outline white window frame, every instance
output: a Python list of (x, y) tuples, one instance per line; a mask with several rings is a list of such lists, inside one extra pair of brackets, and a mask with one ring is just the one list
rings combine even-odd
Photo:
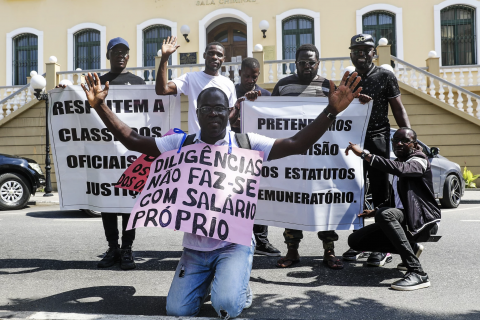
[(107, 47), (106, 38), (106, 27), (95, 23), (81, 23), (67, 30), (67, 65), (68, 71), (73, 71), (74, 65), (74, 37), (75, 33), (84, 29), (94, 29), (100, 32), (100, 59), (101, 57), (100, 64), (100, 69), (106, 69), (106, 45)]
[(395, 15), (395, 27), (397, 55), (397, 58), (404, 60), (404, 53), (403, 30), (403, 17), (402, 8), (387, 4), (372, 4), (356, 11), (356, 26), (357, 34), (363, 33), (362, 23), (362, 19), (363, 15), (373, 11), (387, 11)]
[(246, 24), (247, 30), (247, 56), (252, 58), (253, 46), (253, 39), (252, 18), (243, 12), (239, 10), (227, 8), (216, 10), (206, 15), (203, 19), (199, 21), (199, 63), (202, 64), (206, 61), (203, 57), (207, 43), (207, 36), (206, 31), (208, 26), (213, 22), (219, 19), (229, 17), (238, 19)]
[(276, 44), (277, 60), (283, 60), (283, 52), (282, 21), (291, 16), (296, 16), (300, 15), (307, 16), (313, 19), (314, 25), (314, 44), (317, 48), (319, 52), (319, 57), (321, 57), (320, 27), (320, 14), (321, 13), (306, 9), (293, 9), (284, 12), (276, 16)]
[(24, 28), (19, 28), (12, 31), (6, 35), (6, 86), (13, 86), (13, 66), (12, 68), (13, 60), (13, 40), (16, 36), (24, 33), (28, 33), (36, 35), (37, 37), (38, 54), (37, 58), (38, 72), (40, 75), (43, 74), (43, 66), (44, 62), (43, 57), (43, 31), (32, 28), (26, 27), (22, 27)]
[[(171, 35), (177, 38), (177, 23), (169, 20), (160, 18), (152, 19), (143, 22), (137, 25), (137, 67), (143, 67), (143, 31), (148, 27), (154, 25), (164, 25), (171, 28)], [(172, 64), (176, 66), (178, 59), (177, 61), (178, 54), (172, 54)]]
[(473, 0), (447, 0), (437, 5), (434, 5), (434, 34), (435, 50), (439, 59), (440, 66), (442, 66), (441, 47), (441, 10), (449, 6), (456, 5), (467, 5), (475, 8), (475, 19), (476, 29), (475, 31), (477, 39), (476, 50), (477, 52), (476, 63), (479, 64), (480, 62), (480, 42), (478, 38), (480, 35), (480, 24), (479, 26), (480, 18), (480, 2)]

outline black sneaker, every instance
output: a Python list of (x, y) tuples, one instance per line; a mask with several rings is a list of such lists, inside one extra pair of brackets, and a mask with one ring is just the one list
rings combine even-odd
[(269, 243), (257, 245), (255, 249), (255, 254), (271, 256), (281, 256), (281, 252), (268, 242)]
[(350, 248), (349, 250), (342, 254), (342, 259), (348, 261), (357, 261), (358, 259), (366, 257), (369, 253), (361, 251), (357, 251)]
[[(416, 243), (416, 246), (413, 248), (412, 248), (415, 253), (416, 257), (419, 258), (424, 249), (424, 246), (420, 244)], [(403, 262), (397, 265), (397, 269), (403, 271), (408, 271), (407, 268)]]
[(136, 265), (134, 261), (133, 254), (131, 247), (129, 247), (125, 249), (121, 249), (121, 255), (120, 268), (124, 270), (128, 270), (135, 269), (136, 267)]
[(389, 253), (372, 252), (368, 258), (366, 263), (368, 264), (366, 265), (374, 266), (378, 267), (383, 266), (387, 263), (388, 263), (392, 261), (392, 257), (390, 253)]
[(120, 250), (118, 246), (116, 247), (109, 247), (109, 249), (105, 252), (104, 256), (101, 261), (98, 262), (97, 267), (102, 268), (106, 268), (110, 267), (114, 265), (118, 262), (120, 261)]
[(430, 286), (430, 282), (427, 273), (423, 276), (414, 272), (409, 272), (405, 274), (404, 278), (395, 282), (391, 285), (391, 288), (395, 290), (406, 291), (410, 291), (429, 287)]

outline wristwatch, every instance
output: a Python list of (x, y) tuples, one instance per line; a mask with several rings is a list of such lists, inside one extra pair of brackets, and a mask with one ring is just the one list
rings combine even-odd
[(364, 149), (361, 154), (360, 156), (362, 160), (365, 160), (365, 157), (371, 153), (367, 150), (365, 149)]
[(324, 114), (326, 114), (327, 118), (331, 120), (335, 120), (336, 119), (336, 115), (328, 112), (326, 109), (326, 107), (323, 111)]

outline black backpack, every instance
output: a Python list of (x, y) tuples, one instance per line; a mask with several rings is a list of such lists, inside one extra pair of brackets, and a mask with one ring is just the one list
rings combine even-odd
[[(239, 147), (242, 148), (251, 150), (251, 145), (247, 134), (241, 133), (235, 133), (235, 138)], [(184, 142), (182, 146), (187, 146), (193, 144), (196, 136), (196, 134), (192, 134), (188, 135)]]

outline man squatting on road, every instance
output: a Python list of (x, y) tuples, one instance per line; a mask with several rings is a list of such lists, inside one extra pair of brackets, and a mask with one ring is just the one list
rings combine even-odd
[[(350, 57), (356, 72), (360, 75), (362, 79), (359, 85), (363, 88), (362, 93), (367, 95), (373, 99), (372, 109), (365, 138), (364, 146), (370, 153), (381, 156), (388, 159), (390, 154), (390, 126), (388, 116), (388, 109), (389, 103), (396, 122), (399, 127), (410, 127), (409, 119), (401, 100), (401, 95), (396, 77), (393, 73), (383, 68), (373, 65), (373, 58), (376, 53), (374, 40), (372, 36), (368, 34), (359, 34), (351, 37), (350, 48)], [(388, 174), (372, 166), (369, 166), (364, 163), (364, 173), (368, 176), (370, 188), (372, 196), (373, 207), (377, 207), (389, 199), (390, 193)], [(382, 266), (387, 262), (391, 261), (391, 255), (386, 252), (371, 252), (367, 260), (367, 264), (373, 266)], [(363, 256), (362, 252), (350, 249), (342, 255), (344, 260), (354, 261)]]
[[(109, 212), (102, 212), (101, 214), (104, 229), (109, 248), (102, 259), (97, 265), (100, 269), (110, 267), (119, 261), (121, 269), (126, 270), (134, 269), (136, 266), (133, 257), (132, 247), (135, 236), (135, 229), (130, 230), (126, 230), (130, 214), (113, 213)], [(141, 78), (125, 70), (129, 59), (129, 46), (127, 41), (119, 37), (110, 40), (107, 46), (107, 52), (106, 57), (110, 62), (111, 68), (109, 72), (99, 77), (101, 84), (105, 84), (107, 81), (111, 85), (145, 85), (145, 81)], [(119, 233), (118, 228), (117, 215), (121, 215), (122, 219), (122, 245), (120, 249), (118, 243)]]
[(436, 234), (441, 217), (441, 213), (434, 196), (431, 167), (427, 157), (418, 144), (416, 132), (409, 128), (401, 128), (394, 133), (392, 144), (397, 159), (393, 160), (369, 153), (351, 142), (344, 152), (348, 155), (349, 151), (362, 158), (368, 165), (386, 173), (394, 176), (392, 184), (394, 189), (395, 207), (391, 208), (380, 204), (375, 210), (366, 210), (358, 217), (375, 217), (375, 222), (351, 234), (348, 239), (349, 246), (354, 250), (366, 251), (390, 252), (400, 254), (402, 261), (401, 267), (407, 270), (404, 278), (393, 283), (390, 288), (397, 290), (408, 291), (430, 287), (430, 282), (428, 276), (423, 270), (418, 258), (424, 247), (417, 243), (427, 241), (431, 234)]
[[(252, 293), (248, 283), (252, 266), (255, 243), (252, 233), (252, 243), (250, 247), (186, 233), (183, 240), (184, 251), (178, 265), (167, 298), (166, 309), (169, 316), (193, 316), (197, 315), (204, 300), (211, 291), (212, 305), (220, 316), (228, 319), (238, 316), (244, 308), (250, 307), (252, 302)], [(353, 99), (359, 96), (361, 88), (354, 90), (361, 79), (354, 72), (347, 82), (348, 73), (346, 72), (338, 89), (330, 82), (329, 104), (313, 122), (290, 138), (282, 139), (274, 139), (253, 133), (247, 134), (252, 150), (264, 151), (264, 162), (306, 152), (328, 129), (338, 113), (346, 109)], [(109, 87), (108, 81), (103, 90), (97, 75), (92, 76), (90, 72), (86, 78), (87, 85), (82, 85), (90, 105), (94, 108), (108, 129), (127, 149), (152, 156), (157, 157), (163, 152), (179, 149), (183, 136), (178, 134), (157, 138), (141, 136), (117, 118), (105, 103)], [(233, 132), (226, 130), (229, 119), (229, 99), (222, 90), (212, 87), (204, 90), (198, 96), (196, 113), (200, 127), (195, 139), (195, 143), (205, 143), (213, 145), (228, 145), (230, 139), (235, 150), (238, 146)]]

